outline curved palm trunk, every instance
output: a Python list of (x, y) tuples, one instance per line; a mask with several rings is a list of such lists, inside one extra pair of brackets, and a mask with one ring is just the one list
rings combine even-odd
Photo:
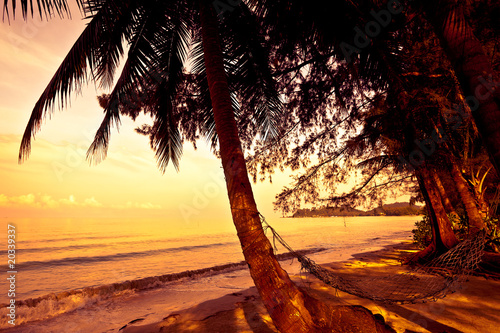
[(437, 227), (436, 237), (437, 247), (439, 251), (443, 246), (446, 251), (456, 245), (458, 241), (452, 229), (452, 227), (445, 210), (441, 202), (438, 191), (432, 181), (430, 174), (431, 171), (423, 168), (420, 172), (430, 204), (431, 219), (435, 220), (435, 227)]
[(224, 69), (217, 28), (217, 20), (212, 8), (206, 2), (202, 0), (200, 11), (204, 52), (207, 76), (214, 114), (216, 130), (219, 138), (220, 153), (226, 181), (232, 216), (251, 275), (266, 307), (279, 330), (283, 332), (305, 332), (314, 331), (314, 321), (305, 307), (304, 296), (292, 282), (285, 271), (281, 268), (274, 255), (272, 247), (263, 231), (260, 219), (247, 173), (246, 165), (230, 100), (230, 94)]
[(469, 234), (473, 234), (480, 230), (484, 228), (484, 222), (482, 218), (474, 197), (469, 188), (467, 183), (463, 177), (462, 173), (453, 157), (450, 157), (450, 172), (462, 202), (464, 205), (469, 222)]
[(247, 174), (247, 170), (230, 99), (230, 94), (225, 74), (216, 23), (216, 18), (211, 8), (202, 1), (201, 12), (202, 32), (206, 69), (220, 149), (220, 153), (222, 161), (233, 220), (236, 227), (245, 258), (256, 286), (276, 326), (283, 332), (303, 332), (314, 331), (314, 323), (304, 304), (304, 297), (289, 278), (286, 272), (282, 269), (274, 256), (272, 247), (265, 235), (262, 228), (260, 218)]
[(434, 128), (440, 139), (442, 140), (444, 148), (448, 151), (449, 170), (458, 193), (465, 208), (469, 223), (469, 234), (473, 234), (484, 228), (485, 226), (483, 219), (477, 206), (475, 198), (466, 181), (463, 176), (458, 164), (457, 160), (449, 146), (443, 138), (440, 133), (437, 126), (434, 123)]
[(223, 65), (223, 60), (217, 26), (217, 19), (211, 1), (200, 0), (200, 13), (205, 63), (217, 134), (219, 139), (220, 153), (226, 181), (232, 216), (243, 251), (244, 256), (257, 289), (275, 325), (280, 332), (321, 332), (328, 328), (329, 332), (351, 331), (362, 332), (390, 332), (384, 325), (375, 320), (369, 311), (363, 308), (346, 306), (330, 309), (323, 304), (302, 292), (290, 279), (287, 273), (280, 266), (273, 253), (273, 248), (263, 231), (259, 213), (256, 206), (247, 172), (246, 165), (231, 104), (229, 88)]
[(426, 13), (433, 23), (437, 33), (443, 43), (468, 100), (471, 104), (472, 113), (482, 138), (489, 153), (490, 159), (498, 174), (500, 174), (500, 86), (490, 60), (486, 54), (479, 40), (474, 36), (473, 31), (464, 16), (462, 4), (456, 0), (440, 0), (437, 5), (435, 1), (427, 0), (423, 2)]
[(421, 259), (424, 259), (428, 257), (433, 255), (437, 250), (439, 244), (441, 244), (440, 240), (439, 229), (433, 214), (432, 205), (431, 201), (425, 187), (424, 181), (422, 176), (417, 171), (416, 176), (419, 186), (421, 192), (426, 206), (427, 213), (429, 217), (431, 225), (431, 243), (423, 250), (408, 258), (405, 263), (417, 262)]
[(441, 201), (438, 191), (433, 182), (433, 180), (429, 170), (425, 169), (425, 167), (421, 167), (416, 172), (417, 178), (422, 194), (424, 198), (431, 223), (432, 237), (432, 243), (425, 249), (409, 259), (407, 263), (420, 261), (421, 259), (426, 260), (431, 257), (445, 252), (455, 246), (458, 242)]
[(435, 184), (441, 198), (441, 201), (445, 209), (446, 213), (451, 215), (458, 216), (449, 198), (443, 185), (440, 177), (437, 172), (433, 172), (432, 175)]

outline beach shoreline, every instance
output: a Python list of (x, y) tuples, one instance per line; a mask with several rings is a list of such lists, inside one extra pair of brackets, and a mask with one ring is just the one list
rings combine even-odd
[[(25, 333), (66, 332), (146, 333), (167, 332), (254, 332), (266, 333), (276, 332), (271, 319), (267, 313), (254, 286), (247, 269), (242, 269), (217, 275), (194, 279), (186, 279), (180, 283), (171, 286), (134, 293), (120, 295), (120, 301), (96, 302), (95, 306), (84, 308), (47, 319), (1, 331)], [(300, 271), (300, 264), (294, 259), (280, 262), (284, 269), (288, 271), (293, 281), (313, 296), (332, 305), (360, 305), (385, 318), (386, 322), (398, 332), (494, 332), (500, 319), (500, 295), (491, 291), (500, 290), (500, 281), (488, 280), (482, 277), (470, 277), (461, 290), (436, 302), (402, 305), (375, 302), (347, 294), (328, 286), (309, 274)], [(394, 274), (405, 268), (399, 263), (402, 258), (416, 252), (417, 248), (410, 240), (393, 239), (391, 244), (381, 247), (374, 247), (358, 253), (348, 253), (338, 261), (323, 261), (333, 256), (327, 254), (317, 257), (322, 265), (346, 276), (354, 277), (365, 274)]]
[[(461, 289), (440, 300), (414, 304), (390, 304), (364, 299), (344, 293), (328, 286), (309, 274), (305, 274), (291, 276), (294, 281), (311, 295), (332, 305), (362, 305), (374, 313), (383, 316), (386, 322), (398, 332), (495, 332), (500, 321), (500, 295), (491, 292), (500, 288), (500, 281), (488, 280), (483, 277), (472, 276), (462, 285)], [(277, 331), (262, 303), (255, 286), (244, 290), (206, 301), (190, 308), (166, 314), (162, 321), (142, 326), (137, 320), (126, 324), (119, 331), (125, 333), (188, 332), (247, 332), (268, 333)], [(373, 272), (385, 274), (393, 274), (401, 270), (400, 260), (418, 250), (410, 241), (400, 243), (389, 245), (379, 250), (354, 254), (349, 260), (323, 265), (347, 275), (358, 275), (358, 270), (363, 270), (362, 274)]]

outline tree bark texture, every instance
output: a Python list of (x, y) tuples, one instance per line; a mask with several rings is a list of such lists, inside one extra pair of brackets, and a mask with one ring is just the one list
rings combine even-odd
[(266, 307), (277, 328), (283, 332), (305, 332), (314, 331), (314, 323), (309, 313), (305, 308), (302, 294), (289, 278), (286, 272), (281, 268), (274, 255), (272, 247), (263, 231), (260, 218), (249, 181), (244, 157), (235, 120), (230, 98), (230, 94), (223, 64), (222, 52), (217, 27), (217, 18), (210, 3), (200, 0), (200, 14), (205, 62), (215, 121), (216, 131), (218, 135), (221, 159), (226, 181), (232, 216), (243, 251), (244, 256), (250, 270), (251, 275)]
[(370, 311), (362, 307), (346, 306), (331, 308), (306, 294), (293, 283), (286, 272), (280, 266), (274, 255), (272, 246), (264, 233), (249, 179), (230, 98), (230, 93), (224, 68), (222, 50), (218, 30), (218, 21), (211, 1), (200, 0), (200, 14), (205, 63), (216, 128), (218, 136), (221, 159), (226, 181), (232, 216), (250, 273), (263, 302), (278, 330), (283, 333), (316, 332), (394, 332), (374, 318)]
[(464, 205), (469, 222), (469, 234), (473, 234), (480, 230), (484, 228), (484, 222), (481, 216), (480, 212), (478, 208), (473, 194), (470, 189), (461, 172), (456, 161), (452, 155), (450, 158), (450, 164), (449, 166), (451, 175), (463, 204)]
[(458, 193), (467, 215), (469, 224), (469, 234), (474, 234), (485, 227), (483, 218), (477, 205), (473, 191), (468, 185), (462, 174), (462, 173), (459, 167), (459, 163), (453, 153), (449, 146), (441, 135), (437, 127), (434, 123), (434, 129), (443, 143), (443, 146), (448, 153), (448, 166), (453, 182)]
[(433, 229), (433, 241), (438, 252), (443, 252), (455, 246), (458, 242), (444, 208), (441, 202), (441, 199), (438, 191), (432, 180), (430, 173), (431, 171), (422, 167), (419, 171), (420, 185), (425, 198)]
[(435, 184), (441, 198), (441, 201), (445, 210), (447, 214), (451, 215), (458, 216), (450, 200), (439, 175), (437, 172), (433, 172), (432, 175)]
[(467, 100), (470, 104), (472, 113), (480, 134), (489, 154), (490, 159), (498, 174), (500, 174), (500, 83), (492, 65), (491, 60), (485, 52), (480, 41), (475, 36), (471, 27), (464, 16), (463, 5), (459, 0), (446, 0), (436, 1), (423, 0), (425, 12), (434, 26), (437, 34), (440, 38), (447, 54), (451, 61)]

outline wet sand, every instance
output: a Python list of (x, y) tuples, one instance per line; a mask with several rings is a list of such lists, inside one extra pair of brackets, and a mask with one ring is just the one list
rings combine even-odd
[[(450, 333), (463, 332), (497, 332), (500, 321), (500, 281), (490, 280), (483, 277), (469, 277), (460, 290), (435, 302), (399, 305), (372, 301), (347, 294), (326, 285), (310, 274), (291, 275), (294, 281), (312, 295), (334, 306), (339, 305), (362, 305), (374, 313), (382, 315), (388, 324), (398, 332), (446, 332)], [(164, 320), (146, 325), (141, 324), (143, 320), (139, 318), (124, 324), (118, 331), (125, 333), (188, 332), (257, 332), (262, 333), (277, 332), (255, 288), (251, 287), (242, 291), (231, 293), (219, 298), (205, 301), (195, 306), (165, 314)], [(405, 269), (400, 263), (401, 258), (417, 251), (414, 245), (408, 242), (388, 246), (381, 250), (356, 254), (347, 261), (330, 263), (322, 266), (328, 267), (348, 278), (356, 279), (362, 276), (378, 276), (393, 275)]]

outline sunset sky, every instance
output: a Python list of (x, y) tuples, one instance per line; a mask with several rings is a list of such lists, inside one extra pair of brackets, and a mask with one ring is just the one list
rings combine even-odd
[[(96, 96), (103, 92), (96, 89), (92, 83), (79, 94), (73, 94), (72, 105), (61, 112), (57, 109), (45, 123), (33, 142), (31, 157), (21, 166), (17, 160), (21, 138), (33, 107), (65, 55), (84, 28), (85, 22), (76, 9), (72, 20), (55, 18), (47, 22), (36, 18), (25, 21), (18, 15), (15, 20), (1, 22), (0, 37), (0, 101), (0, 217), (106, 217), (164, 217), (187, 220), (191, 223), (200, 219), (229, 218), (229, 206), (219, 160), (214, 157), (204, 142), (199, 142), (196, 152), (190, 144), (186, 144), (179, 174), (171, 165), (163, 176), (159, 171), (147, 138), (133, 132), (134, 128), (148, 121), (145, 117), (134, 122), (127, 118), (122, 118), (121, 132), (113, 131), (107, 159), (98, 166), (90, 166), (85, 159), (85, 153), (102, 119), (102, 110), (97, 103)], [(283, 175), (274, 178), (274, 183), (257, 184), (254, 188), (259, 209), (266, 215), (274, 214), (272, 204), (275, 195), (290, 179)]]
[[(78, 9), (73, 8), (73, 19), (55, 17), (48, 21), (30, 17), (26, 23), (18, 13), (15, 19), (2, 21), (0, 31), (0, 119), (0, 217), (164, 217), (196, 223), (203, 219), (222, 219), (230, 221), (229, 206), (220, 161), (213, 156), (205, 142), (199, 142), (196, 152), (190, 144), (185, 145), (179, 174), (171, 165), (163, 176), (157, 168), (154, 153), (149, 146), (148, 138), (134, 132), (134, 128), (152, 121), (145, 117), (139, 117), (135, 123), (128, 118), (122, 118), (120, 132), (113, 130), (107, 160), (96, 166), (89, 166), (85, 154), (104, 115), (95, 97), (106, 91), (99, 91), (92, 82), (79, 93), (73, 93), (70, 106), (61, 111), (57, 108), (46, 120), (32, 145), (31, 156), (24, 164), (18, 165), (18, 152), (21, 139), (33, 107), (65, 56), (84, 28), (87, 21), (82, 19)], [(273, 184), (261, 183), (254, 185), (255, 196), (260, 212), (267, 216), (281, 216), (274, 212), (272, 203), (276, 195), (285, 185), (289, 185), (291, 178), (285, 174), (273, 175)]]

